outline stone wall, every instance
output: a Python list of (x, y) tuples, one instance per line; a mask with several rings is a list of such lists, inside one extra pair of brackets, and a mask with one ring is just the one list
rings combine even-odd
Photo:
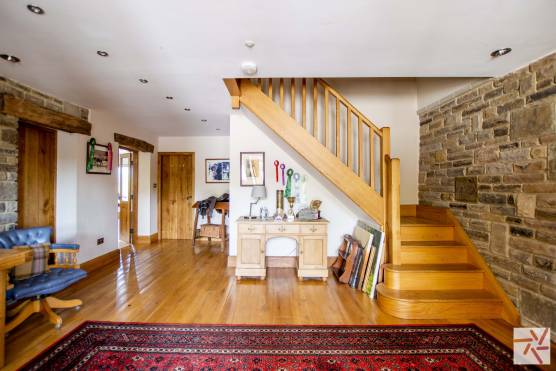
[(420, 148), (419, 199), (421, 204), (448, 207), (452, 209), (510, 297), (519, 309), (524, 323), (551, 327), (556, 330), (556, 102), (556, 54), (553, 54), (500, 78), (490, 79), (420, 111)]
[[(17, 183), (18, 171), (18, 118), (2, 114), (0, 111), (0, 231), (12, 229), (16, 227), (17, 223), (17, 211), (18, 189)], [(0, 76), (0, 94), (5, 93), (31, 101), (36, 104), (59, 112), (64, 112), (71, 115), (85, 119), (89, 118), (89, 110), (67, 102), (65, 102), (13, 81)]]

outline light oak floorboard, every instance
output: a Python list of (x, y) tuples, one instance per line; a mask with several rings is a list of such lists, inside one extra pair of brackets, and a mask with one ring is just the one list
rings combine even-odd
[(511, 344), (512, 328), (502, 320), (407, 320), (395, 318), (382, 312), (376, 304), (361, 292), (337, 283), (331, 274), (326, 283), (319, 280), (298, 281), (294, 268), (269, 268), (266, 281), (244, 279), (236, 281), (233, 268), (227, 268), (227, 255), (221, 252), (218, 243), (210, 247), (205, 244), (193, 249), (189, 240), (177, 241), (163, 241), (137, 248), (123, 250), (119, 261), (115, 261), (89, 274), (87, 278), (55, 296), (61, 299), (82, 299), (83, 305), (79, 312), (73, 309), (55, 310), (63, 319), (63, 327), (57, 331), (41, 314), (34, 314), (7, 336), (7, 370), (18, 368), (85, 320), (127, 321), (173, 323), (252, 324), (393, 324), (416, 323), (422, 324), (474, 322), (506, 344)]

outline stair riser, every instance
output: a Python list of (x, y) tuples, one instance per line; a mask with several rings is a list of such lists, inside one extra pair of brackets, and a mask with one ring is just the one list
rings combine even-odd
[(430, 272), (408, 271), (393, 271), (385, 268), (384, 284), (388, 288), (398, 290), (444, 290), (459, 289), (457, 290), (472, 289), (477, 290), (483, 288), (483, 274), (481, 271), (465, 272)]
[(444, 263), (451, 264), (468, 263), (467, 251), (464, 247), (401, 247), (401, 264), (442, 264)]
[(502, 309), (502, 302), (475, 302), (471, 301), (453, 302), (412, 302), (394, 299), (384, 296), (378, 293), (378, 306), (385, 312), (398, 318), (411, 319), (453, 319), (457, 318), (480, 319), (485, 319), (500, 318)]
[(450, 241), (454, 239), (454, 228), (451, 226), (442, 227), (440, 226), (401, 226), (401, 237), (402, 241)]

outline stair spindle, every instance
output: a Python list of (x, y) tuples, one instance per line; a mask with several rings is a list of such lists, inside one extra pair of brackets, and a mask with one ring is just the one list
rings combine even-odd
[(340, 158), (341, 151), (340, 136), (340, 101), (338, 96), (336, 96), (336, 132), (335, 130), (336, 138), (336, 142), (335, 144), (336, 148), (336, 157)]
[(318, 96), (317, 83), (317, 79), (313, 79), (313, 137), (315, 137), (318, 141), (318, 125), (317, 118), (318, 114), (317, 110), (318, 106)]
[(360, 115), (358, 115), (358, 168), (358, 175), (361, 179), (363, 176), (363, 131), (362, 120)]
[(271, 78), (269, 78), (268, 89), (268, 96), (269, 96), (272, 101), (273, 99), (273, 79)]
[(279, 94), (280, 106), (283, 110), (284, 108), (284, 80), (285, 79), (281, 78), (279, 80)]
[(370, 162), (370, 167), (369, 165), (370, 173), (370, 185), (373, 190), (375, 189), (375, 173), (374, 169), (375, 169), (374, 148), (374, 129), (371, 127), (369, 127), (369, 134)]
[(295, 108), (296, 93), (295, 92), (295, 78), (292, 78), (291, 81), (290, 85), (291, 105), (291, 116), (294, 120), (296, 119)]
[(328, 122), (329, 106), (329, 93), (327, 88), (325, 86), (324, 93), (324, 143), (325, 147), (329, 148), (328, 141), (328, 134), (329, 126)]
[(302, 107), (302, 126), (305, 130), (306, 126), (306, 80), (304, 77), (302, 80), (302, 101), (301, 99)]
[(348, 166), (352, 171), (353, 169), (353, 165), (352, 146), (352, 129), (351, 114), (351, 110), (348, 106), (347, 109), (347, 158)]

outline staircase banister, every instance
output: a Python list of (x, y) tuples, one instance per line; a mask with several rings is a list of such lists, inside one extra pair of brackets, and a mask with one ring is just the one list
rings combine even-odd
[(363, 122), (368, 126), (373, 129), (378, 133), (381, 133), (381, 129), (376, 125), (361, 112), (351, 104), (347, 98), (346, 98), (329, 84), (322, 78), (318, 78), (314, 80), (316, 80), (335, 96), (338, 97), (341, 102), (347, 107), (357, 116), (361, 117)]

